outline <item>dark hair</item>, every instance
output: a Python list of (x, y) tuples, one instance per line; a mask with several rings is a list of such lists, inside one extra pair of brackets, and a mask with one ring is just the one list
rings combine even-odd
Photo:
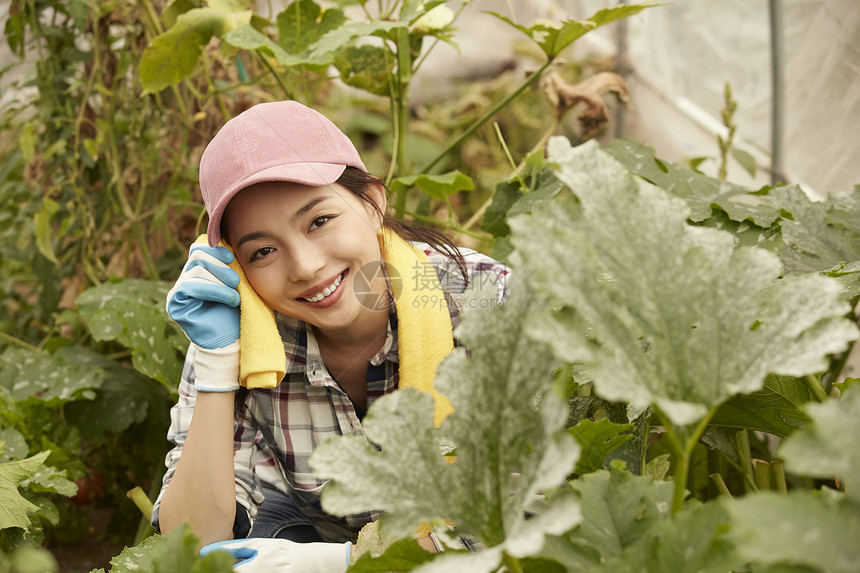
[(347, 166), (344, 172), (336, 182), (367, 203), (382, 217), (383, 224), (392, 230), (399, 236), (405, 240), (423, 242), (432, 246), (452, 259), (457, 265), (463, 277), (465, 283), (468, 284), (468, 273), (464, 258), (452, 238), (444, 232), (427, 227), (410, 225), (397, 220), (384, 212), (369, 193), (370, 185), (380, 185), (387, 195), (389, 191), (383, 181), (374, 175), (353, 167)]

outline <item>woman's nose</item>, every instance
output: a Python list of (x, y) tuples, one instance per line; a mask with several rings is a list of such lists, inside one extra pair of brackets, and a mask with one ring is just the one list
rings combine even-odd
[(321, 249), (311, 241), (306, 241), (294, 246), (290, 264), (289, 277), (292, 282), (311, 282), (316, 278), (322, 278), (317, 275), (325, 266), (325, 258)]

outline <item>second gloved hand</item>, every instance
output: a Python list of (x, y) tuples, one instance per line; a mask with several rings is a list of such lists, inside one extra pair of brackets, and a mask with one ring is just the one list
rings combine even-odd
[(196, 347), (192, 349), (196, 375), (195, 386), (199, 391), (224, 392), (238, 390), (239, 360), (240, 312), (239, 308), (240, 298), (236, 288), (241, 280), (238, 274), (227, 265), (235, 258), (231, 251), (221, 246), (213, 248), (202, 242), (196, 242), (190, 248), (189, 257), (178, 280), (167, 296), (167, 312)]
[(214, 543), (204, 546), (200, 551), (201, 556), (216, 550), (225, 550), (241, 561), (234, 566), (235, 573), (268, 573), (272, 572), (285, 573), (295, 572), (308, 573), (344, 573), (348, 567), (352, 544), (348, 542), (344, 543), (298, 543), (283, 539), (255, 538), (248, 538)]

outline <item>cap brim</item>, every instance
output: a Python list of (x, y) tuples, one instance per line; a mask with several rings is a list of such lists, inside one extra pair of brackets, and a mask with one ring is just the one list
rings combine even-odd
[(233, 197), (242, 190), (257, 183), (272, 181), (278, 181), (296, 183), (311, 186), (323, 186), (336, 182), (347, 167), (343, 164), (319, 163), (300, 163), (302, 164), (279, 165), (262, 170), (247, 178), (234, 184), (232, 188), (223, 195), (210, 214), (207, 230), (208, 243), (212, 247), (216, 246), (221, 238), (220, 229), (223, 214), (228, 204)]

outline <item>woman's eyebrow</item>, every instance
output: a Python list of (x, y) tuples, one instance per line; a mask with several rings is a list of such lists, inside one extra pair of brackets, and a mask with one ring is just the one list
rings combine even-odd
[[(317, 197), (313, 198), (295, 212), (290, 218), (290, 224), (296, 224), (300, 218), (319, 204), (333, 197), (326, 195)], [(272, 237), (270, 233), (260, 231), (247, 234), (240, 239), (235, 246), (236, 250), (245, 243), (253, 240), (269, 238)]]
[(244, 235), (238, 242), (234, 248), (237, 249), (247, 242), (259, 239), (267, 238), (271, 236), (269, 233), (261, 232), (255, 232)]
[(324, 195), (313, 198), (309, 201), (303, 206), (296, 211), (294, 215), (290, 218), (290, 222), (294, 224), (304, 215), (320, 203), (332, 198), (328, 195)]

